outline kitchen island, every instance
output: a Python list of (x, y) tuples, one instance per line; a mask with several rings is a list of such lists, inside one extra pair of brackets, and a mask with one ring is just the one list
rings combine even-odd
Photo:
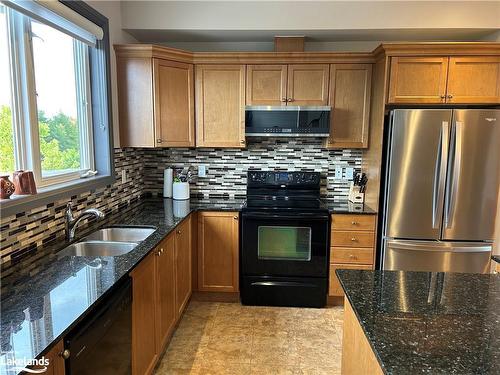
[(500, 374), (500, 276), (491, 274), (474, 274), (383, 271), (338, 270), (337, 275), (345, 292), (345, 308), (342, 362), (342, 374), (483, 374)]

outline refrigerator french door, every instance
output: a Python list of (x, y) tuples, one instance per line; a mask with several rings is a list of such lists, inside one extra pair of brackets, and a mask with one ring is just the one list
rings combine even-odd
[(500, 110), (464, 109), (398, 109), (391, 112), (387, 159), (383, 227), (383, 248), (382, 269), (465, 272), (487, 272), (489, 264), (493, 237), (500, 179)]

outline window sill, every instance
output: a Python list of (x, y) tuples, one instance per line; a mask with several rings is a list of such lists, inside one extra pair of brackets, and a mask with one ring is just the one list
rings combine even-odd
[(62, 183), (48, 187), (39, 188), (37, 194), (33, 195), (14, 195), (7, 199), (0, 200), (0, 216), (4, 217), (22, 212), (54, 202), (61, 199), (67, 198), (80, 193), (108, 185), (112, 184), (116, 180), (111, 176), (95, 176), (79, 180)]

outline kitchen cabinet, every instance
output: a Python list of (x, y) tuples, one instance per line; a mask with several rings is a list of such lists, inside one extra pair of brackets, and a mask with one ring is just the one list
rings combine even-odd
[(245, 65), (196, 65), (196, 147), (234, 147), (239, 148), (245, 146)]
[(176, 277), (175, 254), (175, 236), (170, 235), (163, 241), (155, 252), (157, 266), (156, 269), (156, 289), (157, 293), (156, 298), (157, 336), (158, 352), (161, 353), (174, 329), (177, 317), (176, 298)]
[(328, 105), (329, 68), (329, 64), (294, 64), (288, 66), (287, 89), (287, 99), (288, 105), (301, 106), (324, 106)]
[[(64, 348), (64, 343), (62, 339), (53, 346), (51, 350), (42, 356), (37, 358), (41, 358), (43, 357), (48, 361), (48, 365), (43, 373), (45, 375), (65, 375), (65, 361), (62, 355)], [(44, 366), (29, 366), (30, 369), (37, 370), (41, 371)]]
[(389, 103), (443, 103), (445, 99), (446, 93), (447, 71), (448, 61), (448, 57), (392, 57), (391, 62), (389, 93)]
[(117, 66), (118, 95), (119, 111), (120, 137), (120, 147), (191, 147), (195, 145), (194, 128), (194, 81), (193, 65), (155, 58), (131, 57), (117, 57)]
[(287, 94), (286, 90), (287, 86), (287, 65), (247, 65), (246, 72), (246, 104), (256, 106), (260, 105), (279, 106), (285, 106), (287, 101)]
[(464, 104), (493, 104), (500, 103), (500, 56), (453, 56), (449, 57), (392, 57), (391, 62), (388, 103), (441, 104), (459, 103)]
[(331, 218), (330, 272), (329, 279), (329, 296), (334, 297), (340, 297), (344, 295), (339, 281), (335, 274), (335, 270), (340, 269), (373, 269), (375, 257), (375, 239), (376, 215), (348, 214), (333, 214)]
[(327, 148), (368, 148), (368, 140), (372, 68), (372, 64), (332, 64), (330, 68), (330, 87), (329, 104), (331, 108), (330, 131), (330, 136), (327, 141)]
[(202, 291), (225, 292), (239, 292), (239, 277), (238, 273), (239, 269), (239, 217), (237, 212), (200, 212), (198, 215), (198, 289)]
[(191, 259), (192, 253), (191, 246), (192, 242), (191, 235), (191, 217), (187, 217), (178, 227), (175, 234), (175, 271), (176, 293), (175, 305), (176, 309), (176, 316), (178, 319), (181, 315), (188, 302), (192, 292), (192, 286), (191, 282), (192, 278), (192, 257)]
[(475, 56), (473, 57), (449, 57), (449, 64), (447, 94), (447, 103), (500, 103), (500, 57), (497, 56), (489, 57), (484, 56), (480, 57)]
[(156, 303), (157, 294), (156, 265), (157, 249), (151, 253), (131, 272), (133, 296), (132, 311), (132, 372), (134, 375), (151, 374), (158, 358), (157, 329)]
[(182, 314), (191, 295), (191, 218), (187, 217), (178, 227), (175, 233), (170, 234), (131, 272), (133, 300), (132, 305), (132, 374), (148, 374), (152, 372), (160, 354), (165, 347), (173, 332), (174, 328)]

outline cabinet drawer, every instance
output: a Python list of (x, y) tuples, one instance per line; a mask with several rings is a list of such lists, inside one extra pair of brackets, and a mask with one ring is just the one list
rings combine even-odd
[(361, 264), (373, 264), (373, 248), (350, 248), (334, 247), (330, 247), (330, 263), (338, 263)]
[(374, 232), (340, 231), (333, 230), (331, 238), (331, 246), (350, 247), (374, 247)]
[(332, 217), (332, 230), (354, 230), (375, 231), (376, 215), (360, 215), (362, 214), (355, 215), (333, 214)]
[(364, 265), (342, 264), (330, 264), (329, 291), (329, 296), (344, 296), (343, 290), (337, 277), (335, 273), (336, 269), (351, 269), (368, 270), (372, 270), (372, 265)]

